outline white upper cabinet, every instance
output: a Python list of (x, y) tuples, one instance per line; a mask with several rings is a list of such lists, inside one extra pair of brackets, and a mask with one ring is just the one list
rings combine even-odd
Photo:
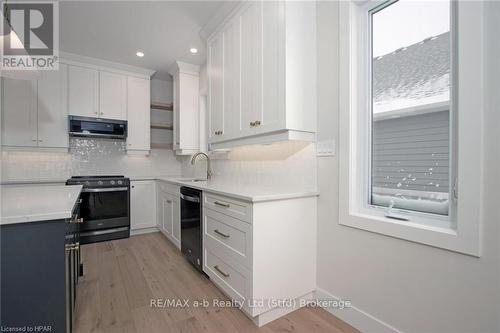
[(209, 64), (208, 68), (209, 90), (209, 139), (214, 140), (224, 134), (223, 121), (224, 114), (223, 105), (223, 71), (222, 67), (223, 51), (223, 42), (221, 36), (218, 36), (208, 43), (208, 60)]
[(127, 79), (127, 114), (128, 126), (127, 149), (129, 153), (137, 152), (138, 153), (148, 153), (150, 149), (150, 80), (142, 78), (128, 76)]
[(41, 71), (39, 79), (34, 81), (3, 78), (2, 133), (2, 145), (11, 147), (54, 148), (68, 149), (68, 139), (67, 88), (67, 66), (61, 63), (58, 71)]
[(199, 66), (185, 63), (177, 61), (169, 70), (174, 79), (173, 109), (174, 107), (174, 137), (173, 148), (177, 155), (190, 155), (199, 151), (200, 142), (199, 137), (200, 130), (199, 129), (200, 118), (199, 107)]
[[(222, 24), (212, 32), (208, 39), (209, 111), (210, 116), (209, 133), (209, 141), (213, 148), (221, 148), (252, 143), (263, 143), (282, 140), (295, 140), (314, 141), (316, 128), (316, 7), (314, 2), (253, 1), (242, 3), (232, 16), (224, 19)], [(222, 126), (223, 135), (214, 135)]]
[(109, 119), (114, 119), (127, 120), (127, 77), (124, 75), (103, 71), (99, 71), (99, 117)]
[(38, 145), (37, 126), (37, 81), (3, 78), (2, 85), (2, 145), (7, 146), (28, 147), (32, 146), (36, 147)]
[[(235, 52), (241, 52), (241, 103), (240, 132), (241, 136), (246, 136), (255, 132), (255, 124), (262, 112), (262, 91), (263, 93), (262, 80), (263, 75), (262, 68), (262, 2), (255, 2), (244, 10), (240, 15), (241, 23), (241, 50), (234, 50), (228, 49), (226, 53)], [(237, 113), (237, 110), (228, 109), (227, 112)]]
[[(222, 123), (220, 126), (222, 132), (220, 135), (222, 139), (232, 138), (239, 135), (240, 127), (240, 121), (239, 117), (241, 104), (240, 63), (240, 59), (241, 25), (240, 18), (236, 16), (227, 26), (222, 33), (223, 49), (222, 75), (223, 89), (223, 102), (219, 107), (223, 108)], [(224, 112), (227, 108), (228, 112)]]
[(38, 147), (69, 147), (68, 129), (67, 90), (68, 66), (60, 63), (58, 71), (43, 71), (38, 82)]
[(97, 70), (78, 66), (69, 66), (68, 73), (68, 100), (69, 114), (71, 115), (89, 117), (99, 117), (99, 102), (98, 98), (99, 94), (99, 73)]

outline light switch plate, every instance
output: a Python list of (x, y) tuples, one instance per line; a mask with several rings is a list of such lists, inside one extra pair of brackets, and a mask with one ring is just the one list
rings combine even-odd
[(316, 150), (317, 156), (321, 157), (334, 156), (335, 156), (335, 140), (331, 139), (333, 140), (328, 140), (318, 141), (316, 144)]

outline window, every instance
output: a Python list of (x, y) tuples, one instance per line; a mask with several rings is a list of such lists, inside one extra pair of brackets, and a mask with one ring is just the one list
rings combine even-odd
[(373, 0), (361, 1), (340, 1), (339, 26), (339, 98), (339, 224), (364, 230), (472, 255), (479, 256), (481, 251), (481, 169), (484, 158), (482, 151), (483, 88), (484, 82), (483, 3), (445, 0), (427, 1), (401, 0)]
[(400, 0), (387, 2), (370, 11), (370, 29), (371, 49), (368, 55), (371, 66), (371, 101), (370, 105), (371, 117), (371, 155), (369, 204), (376, 206), (387, 207), (388, 216), (397, 216), (392, 212), (396, 209), (443, 215), (449, 215), (450, 169), (453, 163), (450, 163), (450, 118), (451, 114), (450, 105), (452, 74), (450, 20), (450, 1), (429, 1)]

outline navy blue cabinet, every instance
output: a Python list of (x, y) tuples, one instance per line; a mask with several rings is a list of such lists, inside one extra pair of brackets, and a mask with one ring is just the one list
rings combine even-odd
[(0, 226), (1, 286), (1, 328), (3, 332), (8, 328), (21, 328), (26, 327), (26, 331), (31, 331), (71, 332), (76, 294), (76, 287), (80, 270), (80, 259), (78, 223), (78, 216), (76, 212), (72, 219), (34, 222), (5, 225)]

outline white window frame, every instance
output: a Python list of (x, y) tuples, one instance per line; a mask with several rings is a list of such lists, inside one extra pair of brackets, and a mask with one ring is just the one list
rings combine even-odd
[(371, 62), (369, 55), (370, 41), (369, 16), (371, 10), (387, 2), (379, 0), (364, 1), (363, 0), (340, 1), (340, 43), (339, 47), (340, 71), (339, 162), (339, 224), (479, 257), (481, 253), (481, 229), (483, 212), (481, 211), (483, 147), (482, 137), (484, 104), (483, 91), (484, 66), (483, 55), (484, 46), (483, 38), (484, 6), (482, 2), (464, 1), (454, 1), (452, 39), (456, 53), (453, 60), (454, 72), (452, 90), (453, 125), (451, 142), (455, 147), (450, 159), (454, 166), (451, 172), (454, 182), (450, 182), (450, 188), (455, 182), (455, 189), (458, 194), (456, 201), (450, 196), (450, 212), (448, 217), (431, 214), (402, 212), (409, 217), (409, 221), (402, 221), (385, 217), (386, 208), (374, 207), (368, 203), (370, 184), (370, 167), (371, 99), (367, 82), (370, 78)]

